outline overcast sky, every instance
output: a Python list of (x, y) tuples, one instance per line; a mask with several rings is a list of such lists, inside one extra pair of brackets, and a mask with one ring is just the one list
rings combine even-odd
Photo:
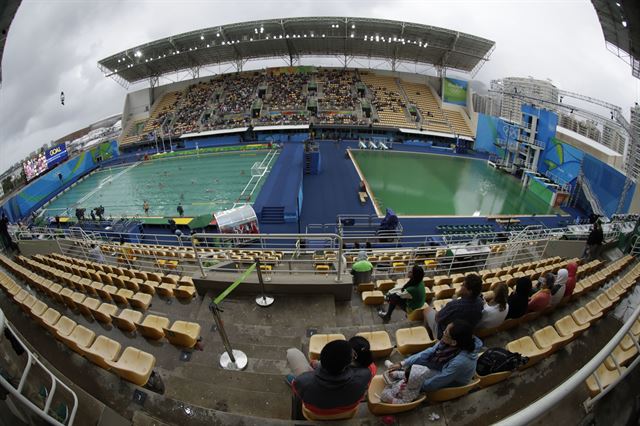
[[(626, 111), (638, 98), (638, 81), (632, 78), (629, 66), (607, 51), (594, 7), (588, 0), (541, 0), (531, 1), (509, 0), (417, 0), (411, 1), (391, 0), (321, 0), (273, 1), (267, 0), (197, 1), (177, 0), (169, 1), (23, 0), (9, 31), (2, 62), (3, 80), (0, 92), (0, 171), (6, 170), (10, 165), (38, 147), (113, 114), (121, 113), (126, 90), (114, 81), (103, 77), (96, 64), (98, 60), (125, 49), (160, 38), (196, 29), (250, 20), (300, 16), (354, 16), (401, 20), (453, 29), (494, 40), (497, 45), (491, 59), (474, 78), (487, 84), (492, 79), (508, 76), (518, 76), (550, 79), (560, 88), (598, 98), (622, 106)], [(60, 90), (66, 93), (66, 106), (60, 106)]]

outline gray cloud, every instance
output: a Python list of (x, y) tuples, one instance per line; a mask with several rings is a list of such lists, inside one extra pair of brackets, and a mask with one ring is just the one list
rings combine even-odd
[[(560, 88), (603, 99), (627, 109), (637, 98), (638, 82), (632, 78), (628, 65), (607, 51), (595, 11), (589, 2), (584, 0), (544, 1), (425, 1), (356, 1), (269, 1), (247, 0), (225, 1), (33, 1), (25, 0), (16, 15), (6, 43), (3, 64), (3, 84), (0, 95), (0, 171), (5, 169), (41, 145), (121, 110), (126, 92), (114, 82), (103, 77), (96, 65), (98, 60), (119, 51), (163, 37), (200, 28), (248, 20), (298, 16), (362, 16), (410, 21), (453, 29), (496, 40), (497, 46), (492, 57), (475, 78), (485, 83), (492, 79), (507, 76), (529, 76), (552, 79)], [(66, 106), (59, 105), (59, 92), (65, 90)]]

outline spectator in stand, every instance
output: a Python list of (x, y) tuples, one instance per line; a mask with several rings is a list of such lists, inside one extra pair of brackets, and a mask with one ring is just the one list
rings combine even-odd
[(100, 263), (105, 263), (105, 259), (101, 249), (97, 244), (91, 244), (90, 254), (94, 261)]
[(600, 255), (600, 252), (604, 238), (603, 232), (599, 219), (593, 224), (593, 228), (587, 239), (585, 251), (582, 258), (588, 257), (589, 261), (595, 259)]
[(456, 387), (468, 384), (475, 374), (479, 350), (482, 346), (482, 341), (473, 335), (473, 325), (461, 319), (455, 319), (446, 326), (438, 343), (430, 348), (409, 357), (398, 364), (391, 365), (389, 370), (396, 370), (400, 368), (408, 369), (415, 365), (422, 365), (427, 367), (435, 373), (428, 376), (421, 386), (421, 392), (432, 392), (447, 387)]
[(377, 368), (373, 358), (373, 355), (370, 349), (370, 343), (366, 338), (359, 336), (355, 336), (348, 340), (353, 350), (353, 356), (352, 367), (357, 368), (365, 368), (369, 370), (371, 374), (371, 377), (376, 376)]
[(578, 265), (574, 262), (570, 262), (567, 266), (568, 276), (565, 288), (565, 292), (563, 297), (566, 299), (572, 295), (575, 289), (577, 279), (577, 275)]
[(493, 290), (494, 296), (489, 302), (485, 301), (481, 319), (477, 327), (483, 329), (496, 327), (503, 323), (507, 316), (509, 310), (508, 301), (508, 286), (504, 283), (498, 283)]
[(481, 296), (482, 286), (482, 280), (480, 276), (476, 274), (467, 274), (463, 284), (459, 291), (460, 297), (448, 303), (441, 310), (436, 313), (433, 309), (429, 309), (426, 313), (426, 320), (435, 338), (441, 339), (444, 331), (448, 324), (457, 319), (465, 320), (474, 329), (481, 320), (484, 302)]
[(539, 289), (530, 299), (527, 310), (527, 313), (533, 312), (537, 312), (541, 311), (545, 309), (550, 305), (551, 299), (551, 289), (553, 286), (555, 281), (555, 277), (552, 273), (548, 273), (543, 277), (539, 277)]
[(363, 250), (358, 253), (356, 261), (352, 266), (351, 273), (353, 277), (353, 284), (356, 285), (362, 283), (370, 282), (373, 266), (367, 259), (367, 253)]
[(515, 291), (508, 297), (508, 310), (507, 319), (514, 319), (519, 318), (525, 314), (527, 310), (529, 301), (529, 295), (532, 289), (532, 283), (530, 278), (527, 276), (518, 278)]
[(426, 298), (426, 292), (423, 280), (424, 276), (424, 270), (418, 265), (414, 265), (408, 276), (409, 280), (401, 289), (399, 292), (389, 294), (388, 299), (389, 305), (387, 311), (381, 310), (377, 313), (382, 318), (384, 322), (389, 322), (393, 311), (398, 306), (409, 314), (414, 310), (422, 308), (424, 306)]
[(291, 386), (294, 393), (301, 401), (304, 407), (315, 415), (324, 416), (343, 414), (356, 410), (360, 402), (366, 395), (367, 389), (372, 376), (369, 368), (353, 368), (351, 364), (353, 360), (353, 350), (349, 342), (342, 340), (328, 342), (321, 351), (319, 368), (313, 370), (299, 350), (290, 349), (287, 353), (287, 358), (294, 374), (287, 376), (287, 381)]
[(562, 268), (558, 271), (553, 288), (551, 290), (551, 297), (550, 306), (556, 306), (564, 298), (566, 290), (566, 284), (568, 279), (569, 273), (567, 269)]

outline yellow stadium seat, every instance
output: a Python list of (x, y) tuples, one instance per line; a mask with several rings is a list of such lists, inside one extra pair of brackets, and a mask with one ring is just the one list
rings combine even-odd
[(393, 350), (393, 346), (391, 343), (389, 335), (386, 331), (374, 331), (370, 332), (360, 332), (355, 335), (363, 337), (369, 341), (370, 345), (370, 349), (375, 359), (376, 358), (380, 358), (387, 357)]
[(380, 400), (380, 395), (385, 387), (385, 382), (383, 376), (377, 375), (372, 379), (368, 389), (368, 396), (367, 400), (369, 411), (376, 416), (385, 415), (396, 414), (412, 410), (418, 407), (426, 398), (424, 394), (419, 396), (415, 401), (403, 404), (393, 404), (385, 403)]
[(332, 341), (339, 340), (346, 340), (344, 334), (315, 334), (311, 336), (309, 343), (309, 359), (314, 360), (320, 359), (319, 358), (322, 350), (326, 344)]
[(506, 345), (506, 349), (512, 352), (516, 352), (529, 358), (528, 363), (520, 367), (520, 369), (524, 369), (530, 367), (541, 360), (551, 352), (552, 348), (550, 347), (543, 349), (538, 348), (538, 347), (530, 336), (525, 336), (521, 338), (510, 342)]
[(175, 321), (170, 328), (163, 328), (165, 336), (173, 345), (190, 348), (194, 347), (200, 336), (201, 327), (200, 324), (193, 322)]
[(306, 420), (313, 421), (320, 421), (343, 420), (352, 418), (358, 413), (358, 407), (356, 407), (352, 410), (344, 413), (328, 415), (321, 415), (314, 413), (306, 408), (303, 403), (302, 408), (303, 415)]
[(137, 328), (139, 333), (145, 337), (150, 338), (148, 339), (158, 340), (164, 337), (164, 333), (163, 329), (168, 327), (170, 322), (169, 318), (152, 315), (148, 315), (142, 323), (137, 324)]
[(447, 401), (458, 398), (465, 395), (479, 385), (480, 379), (475, 378), (468, 384), (463, 386), (443, 388), (433, 392), (429, 392), (425, 395), (427, 399), (432, 402), (440, 402)]
[(185, 299), (189, 300), (193, 298), (194, 297), (196, 292), (195, 287), (186, 285), (181, 285), (176, 288), (173, 291), (174, 296), (179, 299)]
[(60, 338), (69, 336), (77, 325), (77, 323), (71, 319), (63, 315), (53, 327), (54, 334), (59, 340), (63, 340)]
[(110, 366), (108, 362), (113, 362), (120, 352), (121, 347), (120, 343), (100, 334), (94, 341), (90, 347), (86, 348), (79, 347), (79, 351), (88, 359), (92, 362), (101, 367), (108, 370)]
[(64, 336), (60, 335), (58, 336), (69, 348), (82, 355), (86, 349), (92, 345), (96, 337), (95, 333), (91, 330), (81, 325), (77, 325), (73, 330), (68, 336)]
[(175, 284), (162, 283), (157, 288), (156, 286), (156, 291), (159, 296), (162, 297), (168, 298), (173, 297), (173, 291), (176, 287)]
[[(596, 373), (599, 381), (603, 389), (608, 386), (621, 376), (617, 369), (613, 370), (608, 369), (604, 363), (597, 368)], [(599, 394), (601, 390), (593, 374), (585, 381), (590, 396), (592, 398)], [(627, 367), (621, 367), (621, 370), (624, 371)], [(606, 361), (613, 363), (608, 357)]]
[(362, 292), (361, 296), (362, 300), (365, 305), (380, 305), (384, 303), (384, 295), (381, 291), (377, 290), (367, 291)]
[(560, 336), (556, 330), (553, 326), (547, 326), (533, 333), (533, 339), (539, 348), (544, 349), (550, 348), (551, 350), (550, 354), (556, 351), (565, 345), (573, 339), (573, 336)]
[(376, 288), (373, 282), (362, 282), (364, 283), (359, 283), (357, 287), (357, 291), (361, 293), (365, 291), (374, 291)]
[(419, 352), (435, 344), (435, 342), (429, 335), (425, 327), (419, 327), (405, 328), (396, 330), (396, 342), (398, 351), (405, 356)]
[(132, 297), (128, 299), (129, 304), (133, 307), (140, 310), (145, 311), (150, 307), (152, 299), (151, 295), (146, 293), (138, 292), (133, 295)]
[(156, 358), (152, 355), (132, 347), (127, 347), (123, 352), (118, 361), (113, 361), (105, 358), (106, 363), (111, 370), (122, 378), (139, 386), (144, 386), (147, 382), (155, 366)]
[(111, 324), (111, 316), (117, 312), (119, 308), (115, 305), (107, 303), (102, 303), (96, 310), (92, 310), (92, 314), (95, 319), (100, 322), (107, 324)]
[(58, 311), (52, 308), (48, 308), (43, 314), (40, 318), (40, 323), (47, 328), (50, 332), (54, 333), (53, 328), (58, 321), (61, 315)]
[(578, 325), (570, 314), (555, 322), (554, 326), (560, 336), (565, 337), (570, 337), (572, 341), (589, 328), (589, 323)]
[[(377, 280), (376, 283), (376, 288), (377, 290), (385, 292), (389, 290), (394, 287), (395, 287), (395, 281), (391, 280)], [(373, 287), (372, 289), (369, 290), (373, 290)]]
[(485, 388), (505, 380), (511, 376), (513, 372), (511, 371), (504, 371), (506, 372), (501, 372), (490, 374), (484, 376), (476, 375), (476, 377), (479, 381), (479, 388)]
[(143, 313), (134, 310), (128, 309), (123, 309), (119, 315), (111, 315), (112, 321), (116, 327), (127, 332), (132, 332), (136, 330), (136, 324), (142, 321)]

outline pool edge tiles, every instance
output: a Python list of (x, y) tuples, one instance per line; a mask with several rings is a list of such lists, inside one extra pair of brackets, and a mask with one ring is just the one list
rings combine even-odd
[(381, 151), (349, 149), (348, 154), (359, 177), (364, 183), (377, 215), (382, 218), (387, 207), (393, 209), (400, 218), (487, 218), (492, 216), (547, 217), (557, 217), (570, 216), (561, 209), (547, 205), (521, 186), (519, 180), (513, 176), (491, 169), (486, 169), (487, 165), (486, 160), (445, 154), (395, 151)]

